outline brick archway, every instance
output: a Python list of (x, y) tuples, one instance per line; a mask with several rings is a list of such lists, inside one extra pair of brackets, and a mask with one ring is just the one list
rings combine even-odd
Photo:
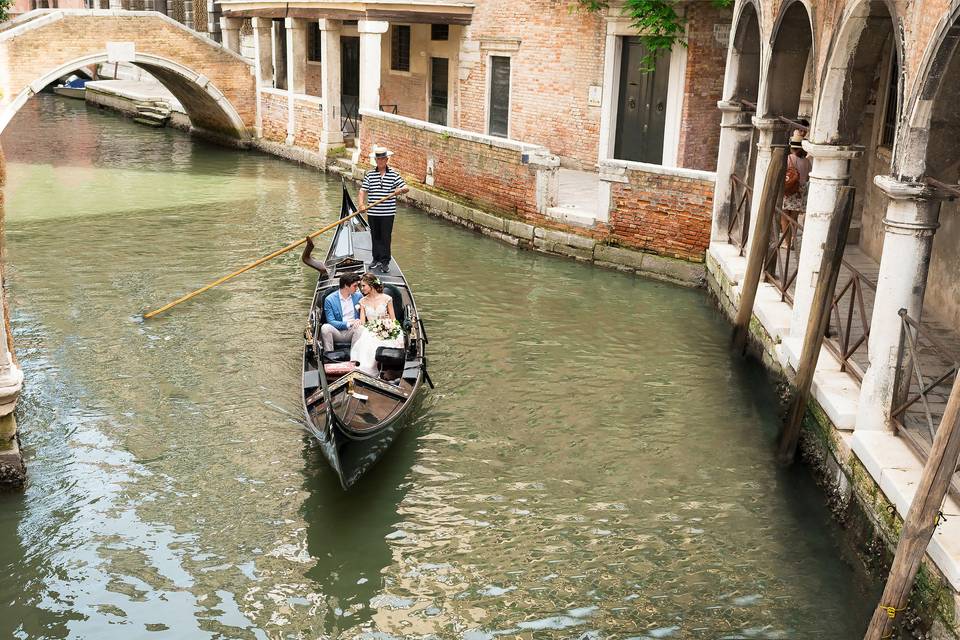
[(4, 129), (18, 109), (34, 94), (58, 78), (80, 68), (95, 64), (118, 61), (129, 62), (144, 69), (156, 78), (181, 102), (196, 132), (234, 144), (247, 145), (255, 122), (255, 81), (250, 63), (218, 44), (187, 29), (172, 19), (155, 12), (88, 10), (32, 11), (0, 29), (0, 57), (7, 61), (0, 69), (0, 133)]

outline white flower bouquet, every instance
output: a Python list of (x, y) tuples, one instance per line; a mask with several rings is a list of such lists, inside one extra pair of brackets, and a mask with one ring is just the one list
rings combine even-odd
[(391, 340), (400, 336), (401, 332), (401, 328), (398, 322), (394, 319), (385, 316), (377, 319), (367, 321), (364, 326), (368, 330), (374, 334), (378, 339), (385, 340)]

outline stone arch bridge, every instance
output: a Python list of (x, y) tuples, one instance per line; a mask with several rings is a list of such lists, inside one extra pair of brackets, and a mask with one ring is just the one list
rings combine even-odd
[(196, 133), (240, 146), (247, 146), (255, 123), (256, 89), (252, 65), (243, 58), (213, 41), (190, 30), (174, 20), (157, 12), (105, 10), (36, 10), (0, 26), (0, 133), (6, 127), (20, 107), (33, 95), (58, 78), (84, 67), (100, 63), (129, 62), (149, 72), (181, 102)]

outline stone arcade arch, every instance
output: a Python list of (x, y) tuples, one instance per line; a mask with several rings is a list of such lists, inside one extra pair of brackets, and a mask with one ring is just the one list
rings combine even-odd
[(813, 55), (813, 27), (810, 13), (805, 3), (799, 0), (785, 2), (772, 30), (770, 59), (761, 81), (761, 94), (758, 115), (767, 116), (796, 116), (808, 71), (810, 60), (815, 59)]
[(763, 57), (759, 7), (751, 0), (746, 0), (737, 7), (732, 26), (732, 37), (729, 45), (723, 96), (718, 106), (722, 114), (720, 143), (718, 153), (711, 237), (712, 241), (730, 241), (742, 244), (746, 220), (741, 217), (736, 219), (735, 228), (731, 229), (731, 216), (735, 216), (736, 200), (742, 194), (742, 188), (735, 189), (731, 178), (735, 176), (749, 185), (752, 180), (750, 175), (755, 157), (752, 117), (752, 110), (745, 108), (741, 99), (756, 104), (759, 93), (761, 61)]
[(244, 146), (248, 144), (255, 120), (255, 83), (250, 62), (210, 40), (196, 34), (167, 16), (154, 12), (87, 10), (33, 11), (5, 26), (0, 32), (0, 57), (7, 62), (0, 69), (0, 130), (4, 129), (18, 109), (35, 93), (58, 78), (80, 68), (105, 62), (124, 61), (137, 65), (156, 77), (183, 105), (196, 132), (223, 142)]

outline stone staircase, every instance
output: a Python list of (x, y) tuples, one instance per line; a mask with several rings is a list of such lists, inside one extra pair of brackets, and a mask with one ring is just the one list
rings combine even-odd
[(137, 113), (133, 119), (134, 121), (148, 126), (159, 127), (165, 127), (170, 118), (171, 109), (169, 104), (163, 100), (139, 100), (134, 103)]

